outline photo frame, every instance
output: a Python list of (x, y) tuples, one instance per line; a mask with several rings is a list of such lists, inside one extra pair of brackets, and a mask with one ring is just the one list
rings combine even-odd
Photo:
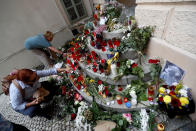
[(185, 74), (185, 71), (181, 68), (174, 64), (168, 61), (166, 61), (165, 64), (162, 69), (160, 76), (161, 79), (164, 80), (165, 83), (171, 86), (173, 83), (179, 83), (179, 80), (180, 82), (183, 78)]

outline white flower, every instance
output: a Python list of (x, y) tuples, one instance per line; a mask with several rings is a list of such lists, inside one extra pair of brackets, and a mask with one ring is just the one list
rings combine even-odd
[(125, 40), (125, 36), (124, 37), (123, 35), (122, 40)]
[(85, 105), (85, 102), (81, 101), (79, 104), (82, 106)]
[(79, 103), (80, 102), (76, 100), (74, 103), (74, 105), (78, 105)]
[(146, 111), (146, 109), (141, 109), (140, 115), (141, 117), (141, 130), (143, 131), (147, 131), (148, 121), (149, 117)]
[(128, 32), (127, 37), (130, 37), (131, 35), (131, 33), (129, 33)]
[(62, 48), (61, 51), (64, 52), (65, 50), (66, 49)]
[(127, 60), (126, 63), (126, 65), (129, 69), (131, 66), (131, 60)]
[(102, 84), (98, 86), (99, 90), (99, 92), (102, 92), (104, 89), (104, 85)]
[(180, 89), (179, 92), (182, 96), (187, 97), (187, 90), (185, 89)]
[(170, 92), (170, 90), (168, 89), (166, 89), (167, 94), (171, 93)]
[(126, 87), (126, 89), (131, 87), (131, 84), (128, 84)]
[(76, 121), (76, 125), (78, 128), (82, 128), (81, 127), (85, 129), (83, 130), (89, 130), (90, 131), (91, 127), (91, 125), (86, 122), (88, 121), (86, 121), (84, 116), (83, 115), (84, 110), (88, 109), (87, 103), (83, 102), (83, 105), (78, 108), (77, 116), (75, 120)]

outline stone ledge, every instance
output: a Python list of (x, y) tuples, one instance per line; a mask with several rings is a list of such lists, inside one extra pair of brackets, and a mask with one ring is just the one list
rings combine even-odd
[[(135, 50), (131, 49), (128, 50), (128, 51), (121, 55), (120, 54), (120, 59), (136, 59), (138, 56), (137, 52)], [(98, 54), (101, 58), (101, 59), (105, 59), (108, 60), (107, 55), (108, 54), (110, 54), (110, 51), (107, 51), (103, 52), (100, 48), (100, 50), (93, 47), (89, 44), (87, 44), (88, 49), (91, 51), (95, 51), (97, 55)]]
[[(102, 73), (103, 74), (93, 72), (92, 70), (88, 69), (88, 67), (84, 64), (80, 62), (79, 63), (79, 64), (86, 74), (95, 79), (96, 78), (98, 78), (103, 81), (109, 83), (107, 84), (116, 85), (124, 85), (131, 84), (132, 79), (133, 80), (137, 80), (139, 78), (135, 75), (130, 75), (124, 76), (120, 79), (116, 81), (112, 79), (114, 79), (114, 76), (108, 75), (110, 76), (107, 76)], [(143, 71), (144, 69), (144, 74), (145, 74), (143, 79), (144, 81), (148, 81), (151, 80), (150, 72), (150, 68), (149, 65), (145, 64), (143, 64), (142, 67)]]
[[(150, 107), (150, 102), (148, 101), (143, 101), (134, 106), (132, 106), (129, 108), (126, 107), (124, 103), (120, 105), (115, 101), (117, 100), (113, 100), (114, 102), (114, 104), (108, 105), (102, 101), (98, 99), (95, 99), (96, 103), (101, 107), (106, 110), (110, 110), (123, 113), (123, 112), (127, 112), (137, 110), (139, 110), (143, 108), (148, 108), (149, 105)], [(70, 81), (75, 89), (77, 90), (80, 95), (82, 95), (83, 98), (90, 103), (92, 103), (93, 99), (92, 96), (88, 96), (84, 91), (83, 93), (82, 89), (80, 90), (77, 89), (72, 82), (73, 81)], [(105, 100), (107, 102), (111, 102), (111, 99), (110, 101), (107, 97)]]

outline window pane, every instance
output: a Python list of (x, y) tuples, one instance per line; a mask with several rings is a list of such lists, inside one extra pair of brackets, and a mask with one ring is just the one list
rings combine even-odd
[(76, 6), (78, 13), (80, 17), (84, 16), (85, 14), (84, 8), (82, 4), (80, 4)]
[(75, 4), (80, 3), (81, 0), (74, 0)]
[(77, 15), (73, 7), (67, 10), (67, 11), (69, 15), (71, 20), (73, 20), (77, 19)]
[(63, 0), (64, 3), (66, 8), (72, 6), (71, 0)]

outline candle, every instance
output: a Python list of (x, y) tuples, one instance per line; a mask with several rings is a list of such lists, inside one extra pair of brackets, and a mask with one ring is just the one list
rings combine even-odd
[(157, 131), (164, 131), (164, 125), (162, 123), (158, 123), (160, 124), (157, 124)]
[(124, 99), (124, 103), (128, 102), (128, 100), (125, 96)]
[(123, 88), (119, 85), (118, 87), (118, 91), (122, 91)]
[(154, 87), (153, 86), (149, 86), (148, 89), (148, 101), (153, 101), (154, 97)]
[(122, 99), (120, 95), (118, 95), (116, 96), (117, 102), (118, 104), (122, 104)]
[(111, 72), (113, 76), (116, 76), (117, 74), (116, 64), (111, 64)]
[(131, 103), (130, 102), (126, 102), (125, 104), (127, 108), (130, 108), (131, 107)]

